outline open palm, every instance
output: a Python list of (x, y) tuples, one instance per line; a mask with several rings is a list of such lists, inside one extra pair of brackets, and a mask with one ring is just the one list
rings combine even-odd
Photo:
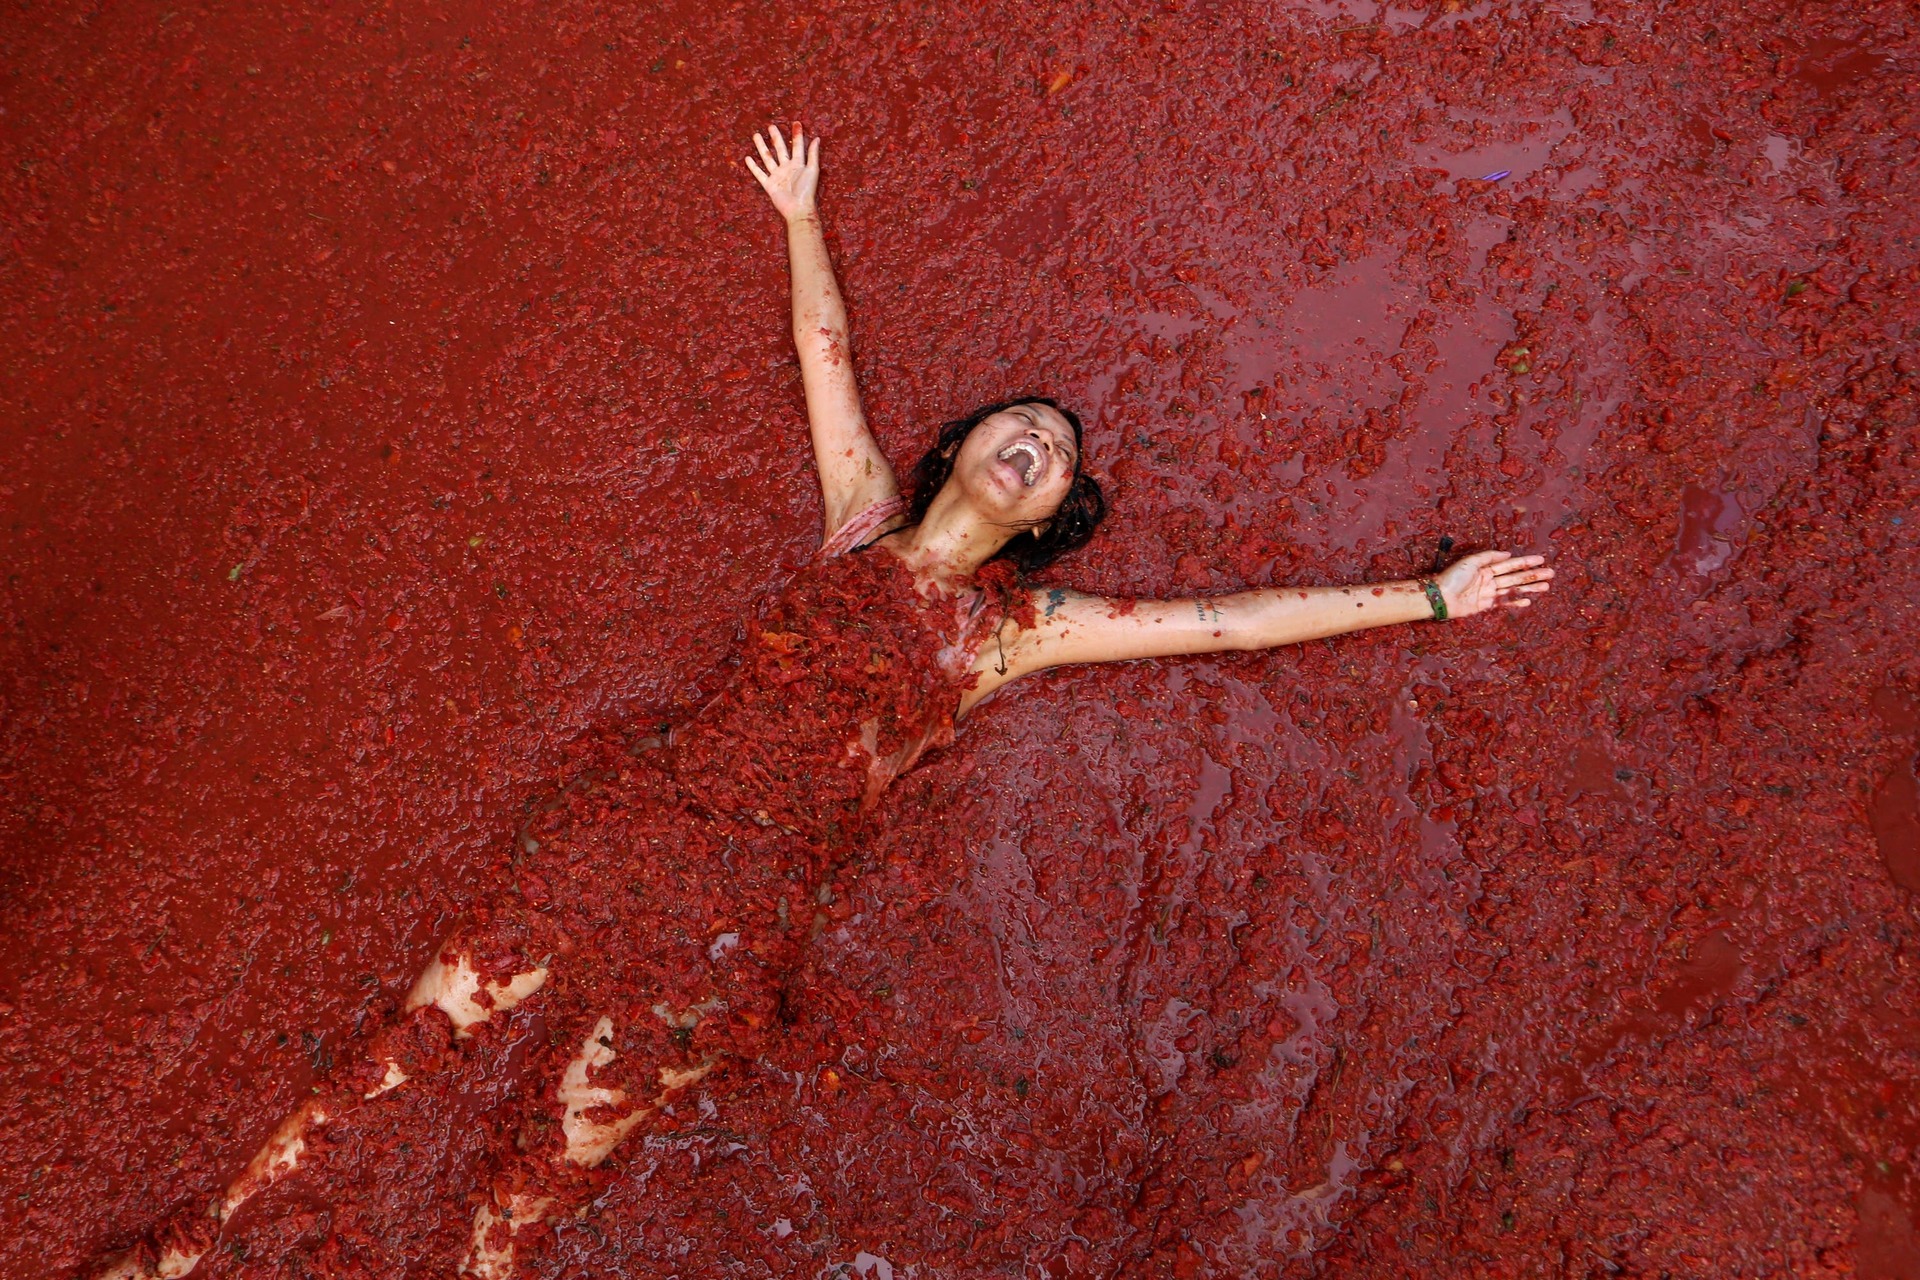
[(1502, 549), (1469, 555), (1444, 570), (1436, 579), (1445, 599), (1449, 618), (1465, 617), (1502, 605), (1515, 608), (1530, 606), (1532, 594), (1548, 591), (1554, 570), (1544, 567), (1545, 556), (1512, 557)]
[(789, 221), (814, 215), (819, 174), (819, 139), (814, 139), (809, 146), (800, 126), (795, 124), (791, 150), (777, 126), (770, 126), (771, 143), (757, 131), (754, 139), (761, 161), (758, 165), (751, 156), (745, 163), (781, 215)]

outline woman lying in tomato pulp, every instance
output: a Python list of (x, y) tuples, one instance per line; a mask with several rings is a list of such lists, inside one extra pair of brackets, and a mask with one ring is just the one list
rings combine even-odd
[[(789, 980), (823, 921), (814, 908), (885, 788), (994, 691), (1048, 666), (1277, 646), (1395, 623), (1467, 617), (1499, 606), (1524, 607), (1550, 584), (1543, 558), (1490, 550), (1463, 558), (1432, 578), (1344, 587), (1262, 589), (1191, 599), (1136, 601), (1026, 586), (1019, 577), (1088, 541), (1105, 511), (1099, 488), (1085, 471), (1080, 422), (1050, 398), (1021, 397), (949, 423), (903, 487), (866, 426), (850, 361), (847, 325), (816, 208), (820, 144), (795, 128), (791, 144), (773, 127), (746, 163), (786, 222), (792, 273), (793, 327), (826, 509), (823, 548), (761, 611), (727, 665), (725, 686), (693, 716), (557, 798), (523, 835), (511, 882), (466, 917), (415, 982), (400, 1019), (370, 1035), (279, 1129), (226, 1190), (95, 1271), (101, 1277), (177, 1277), (189, 1274), (242, 1203), (302, 1167), (318, 1129), (403, 1088), (430, 1088), (456, 1054), (499, 1050), (498, 1016), (525, 1004), (560, 1031), (532, 1062), (508, 1125), (459, 1266), (463, 1275), (510, 1277), (549, 1223), (578, 1211), (606, 1176), (600, 1167), (623, 1140), (696, 1085), (710, 1099), (751, 1084), (757, 1064), (790, 1052), (783, 1029), (810, 995)], [(715, 919), (714, 885), (724, 885), (725, 915)]]

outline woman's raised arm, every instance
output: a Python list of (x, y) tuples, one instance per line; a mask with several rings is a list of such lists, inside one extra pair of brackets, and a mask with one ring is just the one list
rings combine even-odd
[(819, 139), (808, 142), (796, 124), (791, 149), (777, 127), (769, 127), (771, 144), (757, 132), (754, 139), (762, 164), (749, 157), (746, 164), (786, 222), (790, 264), (793, 333), (801, 367), (812, 440), (824, 497), (824, 537), (828, 537), (869, 504), (898, 494), (896, 475), (867, 427), (852, 366), (847, 320), (818, 213)]
[(974, 669), (982, 675), (970, 701), (1022, 675), (1056, 665), (1273, 647), (1396, 623), (1434, 619), (1436, 610), (1425, 584), (1432, 582), (1442, 599), (1447, 619), (1461, 618), (1500, 606), (1527, 607), (1533, 594), (1548, 591), (1553, 573), (1542, 556), (1515, 557), (1497, 549), (1464, 557), (1431, 580), (1407, 580), (1354, 586), (1265, 588), (1222, 595), (1171, 600), (1117, 600), (1056, 588), (1034, 592), (1035, 621), (986, 648)]

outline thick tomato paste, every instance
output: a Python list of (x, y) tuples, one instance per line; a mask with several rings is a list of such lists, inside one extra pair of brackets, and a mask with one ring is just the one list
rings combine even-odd
[[(812, 892), (771, 1037), (751, 1064), (689, 1089), (596, 1172), (583, 1207), (525, 1250), (531, 1274), (657, 1276), (1920, 1275), (1920, 864), (1915, 433), (1920, 331), (1920, 39), (1909, 4), (1311, 3), (385, 6), (39, 5), (0, 23), (0, 790), (1, 1273), (61, 1277), (208, 1202), (284, 1116), (388, 1018), (441, 936), (513, 882), (516, 832), (629, 746), (703, 706), (760, 605), (817, 546), (819, 508), (787, 323), (780, 226), (741, 164), (756, 126), (797, 117), (824, 137), (824, 201), (874, 429), (904, 468), (941, 418), (1013, 392), (1048, 392), (1080, 410), (1115, 512), (1097, 540), (1044, 579), (1120, 597), (1407, 577), (1454, 544), (1550, 552), (1560, 577), (1537, 608), (1265, 652), (1054, 671), (1006, 689), (889, 791)], [(446, 1275), (561, 1029), (530, 1003), (465, 1043), (422, 1042), (442, 1072), (328, 1128), (308, 1168), (242, 1209), (196, 1275)], [(720, 872), (659, 887), (705, 929), (767, 887)]]

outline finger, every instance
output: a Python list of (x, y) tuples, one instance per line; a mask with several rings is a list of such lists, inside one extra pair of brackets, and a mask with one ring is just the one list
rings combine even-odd
[(1470, 573), (1484, 573), (1503, 558), (1505, 553), (1501, 551), (1485, 551), (1463, 557), (1448, 568), (1460, 569)]
[(768, 181), (768, 177), (756, 164), (752, 157), (748, 157), (745, 161), (746, 166), (761, 185), (765, 187)]
[(786, 142), (777, 125), (770, 125), (769, 130), (772, 136), (774, 148), (781, 164), (789, 162), (790, 154)]
[(817, 136), (811, 141), (807, 164), (809, 169), (813, 170), (817, 173), (819, 165), (820, 140)]
[(765, 140), (760, 133), (756, 132), (754, 140), (759, 153), (766, 168), (769, 173), (778, 166)]
[(806, 155), (806, 145), (802, 125), (798, 122), (794, 122), (792, 144), (795, 156), (804, 164)]

